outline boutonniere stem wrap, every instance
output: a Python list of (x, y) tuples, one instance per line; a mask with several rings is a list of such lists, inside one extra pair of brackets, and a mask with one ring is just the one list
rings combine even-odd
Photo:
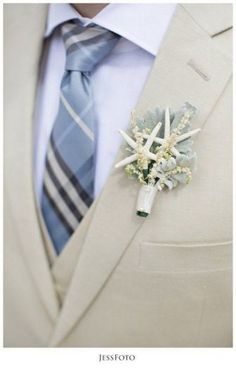
[(144, 217), (151, 213), (152, 206), (157, 193), (167, 189), (171, 190), (180, 184), (188, 184), (192, 179), (192, 174), (196, 161), (196, 153), (192, 151), (193, 138), (200, 130), (200, 128), (191, 131), (191, 120), (196, 111), (195, 107), (186, 102), (183, 107), (178, 111), (174, 113), (168, 107), (163, 111), (157, 109), (146, 113), (143, 117), (139, 118), (132, 114), (131, 125), (131, 132), (128, 134), (121, 130), (119, 132), (129, 146), (125, 149), (129, 151), (130, 155), (116, 164), (116, 168), (124, 167), (127, 175), (137, 179), (141, 185), (137, 200), (137, 215)]

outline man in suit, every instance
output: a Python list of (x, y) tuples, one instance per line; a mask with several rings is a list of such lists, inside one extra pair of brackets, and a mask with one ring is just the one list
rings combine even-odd
[[(5, 8), (5, 182), (4, 301), (4, 325), (5, 347), (228, 347), (232, 345), (231, 230), (231, 110), (231, 61), (232, 7), (227, 4), (114, 4), (104, 5), (34, 4), (7, 4)], [(195, 141), (195, 149), (198, 155), (198, 168), (190, 186), (159, 194), (155, 201), (151, 215), (147, 219), (136, 216), (135, 211), (138, 183), (128, 180), (122, 170), (113, 170), (114, 164), (125, 156), (117, 130), (128, 128), (131, 111), (135, 108), (137, 115), (167, 105), (176, 111), (186, 100), (198, 108), (192, 125), (203, 128)]]

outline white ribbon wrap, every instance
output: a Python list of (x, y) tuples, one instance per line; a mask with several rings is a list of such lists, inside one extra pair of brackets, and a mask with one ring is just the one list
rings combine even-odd
[(155, 197), (158, 190), (158, 188), (155, 184), (155, 186), (149, 185), (142, 185), (142, 186), (139, 191), (136, 207), (136, 210), (140, 212), (144, 212), (148, 214), (150, 214)]

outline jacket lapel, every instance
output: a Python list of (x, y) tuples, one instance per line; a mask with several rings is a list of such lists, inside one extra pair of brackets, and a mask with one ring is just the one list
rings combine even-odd
[(15, 232), (18, 236), (21, 250), (31, 274), (45, 309), (47, 310), (52, 322), (55, 322), (58, 312), (58, 304), (53, 286), (48, 263), (39, 226), (34, 190), (32, 165), (33, 149), (33, 115), (35, 92), (37, 82), (38, 70), (42, 46), (43, 35), (48, 6), (42, 5), (26, 5), (22, 7), (16, 4), (8, 5), (5, 9), (5, 33), (7, 37), (5, 44), (5, 76), (6, 80), (5, 127), (5, 177), (7, 181), (5, 192), (10, 204), (9, 214), (14, 221)]
[[(175, 109), (179, 108), (187, 100), (198, 108), (198, 114), (195, 120), (196, 127), (203, 126), (222, 92), (230, 76), (231, 66), (227, 58), (216, 50), (211, 38), (195, 21), (182, 5), (178, 5), (173, 19), (157, 57), (136, 110), (140, 113), (158, 106), (164, 107), (168, 105)], [(139, 187), (137, 183), (127, 179), (122, 170), (113, 170), (98, 201), (81, 250), (71, 284), (60, 315), (57, 326), (51, 341), (51, 346), (58, 345), (80, 319), (96, 298), (122, 257), (128, 246), (136, 236), (145, 220), (135, 215), (136, 198)], [(120, 150), (116, 159), (118, 162), (123, 156), (123, 150)], [(76, 233), (71, 242), (76, 242)]]

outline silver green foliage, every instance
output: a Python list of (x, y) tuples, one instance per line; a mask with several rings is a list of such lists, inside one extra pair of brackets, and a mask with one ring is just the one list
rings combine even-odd
[[(175, 187), (179, 184), (185, 184), (190, 182), (192, 178), (191, 174), (195, 166), (197, 157), (195, 152), (192, 149), (193, 141), (190, 137), (176, 144), (175, 147), (181, 155), (175, 157), (171, 152), (165, 152), (158, 166), (153, 160), (149, 163), (148, 174), (141, 172), (137, 162), (126, 166), (125, 170), (128, 175), (137, 178), (142, 184), (146, 183), (155, 185), (156, 183), (160, 184), (161, 188), (166, 188), (171, 189)], [(147, 111), (143, 117), (136, 118), (136, 124), (141, 132), (148, 130), (151, 132), (158, 122), (163, 122), (162, 126), (158, 134), (159, 138), (164, 138), (165, 120), (165, 110), (161, 110), (157, 108), (152, 111)], [(172, 134), (174, 129), (178, 129), (182, 119), (187, 113), (190, 117), (188, 123), (181, 130), (181, 135), (191, 130), (191, 120), (197, 109), (187, 102), (186, 102), (180, 110), (176, 112), (170, 110), (170, 131)], [(154, 153), (158, 153), (160, 146), (154, 142), (151, 149)]]

